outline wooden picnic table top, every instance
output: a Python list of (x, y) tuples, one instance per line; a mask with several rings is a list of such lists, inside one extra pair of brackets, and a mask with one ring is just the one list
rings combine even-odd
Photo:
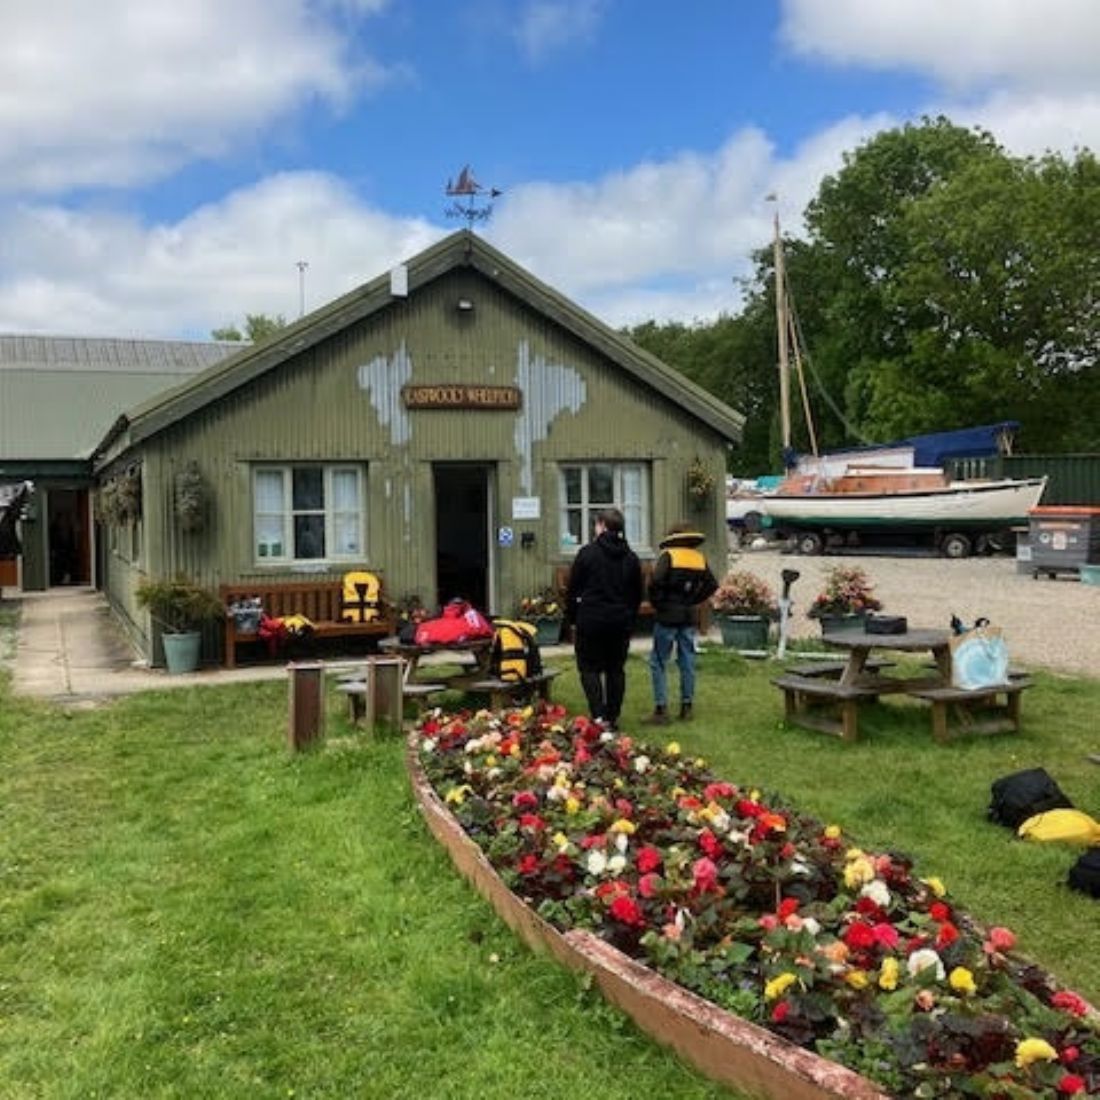
[(940, 649), (949, 645), (951, 635), (949, 631), (941, 629), (918, 628), (897, 634), (872, 634), (863, 630), (841, 631), (823, 634), (823, 640), (826, 644), (847, 649), (889, 649), (907, 652), (915, 652)]

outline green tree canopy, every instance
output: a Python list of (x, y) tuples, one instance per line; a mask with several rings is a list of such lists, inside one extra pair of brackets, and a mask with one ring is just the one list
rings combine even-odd
[(255, 344), (269, 339), (287, 326), (287, 320), (281, 315), (272, 316), (261, 314), (246, 314), (243, 331), (234, 324), (212, 330), (211, 336), (215, 341), (238, 342), (248, 341)]

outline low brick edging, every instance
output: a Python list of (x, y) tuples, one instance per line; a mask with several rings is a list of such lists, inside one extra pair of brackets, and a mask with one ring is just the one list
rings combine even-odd
[(406, 742), (406, 762), (414, 794), (431, 832), (447, 850), (457, 868), (493, 906), (497, 913), (531, 948), (548, 953), (572, 970), (592, 975), (606, 998), (631, 1017), (638, 1027), (656, 1041), (671, 1048), (707, 1076), (725, 1085), (773, 1100), (886, 1100), (887, 1095), (864, 1077), (793, 1044), (756, 1025), (718, 1007), (642, 965), (590, 933), (579, 929), (561, 934), (508, 889), (475, 842), (471, 840), (435, 792), (419, 764), (418, 735), (414, 729)]

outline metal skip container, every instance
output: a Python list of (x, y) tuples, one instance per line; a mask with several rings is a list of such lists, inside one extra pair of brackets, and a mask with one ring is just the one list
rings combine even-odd
[(1034, 578), (1043, 573), (1052, 578), (1061, 572), (1079, 575), (1081, 566), (1100, 563), (1100, 507), (1067, 505), (1034, 507), (1029, 513), (1030, 570)]

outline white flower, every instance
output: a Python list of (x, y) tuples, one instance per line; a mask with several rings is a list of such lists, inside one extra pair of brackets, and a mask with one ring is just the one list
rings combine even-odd
[(598, 849), (592, 849), (589, 853), (587, 858), (586, 865), (588, 873), (594, 876), (598, 876), (603, 874), (607, 868), (608, 864), (608, 859), (604, 852)]
[(648, 769), (651, 762), (649, 757), (644, 755), (638, 755), (634, 761), (634, 769), (639, 774), (644, 774)]
[[(727, 835), (731, 841), (742, 846), (746, 846), (749, 841), (749, 832), (731, 828)], [(801, 873), (808, 873), (808, 867), (807, 870)]]
[(937, 952), (929, 948), (923, 948), (915, 951), (908, 957), (907, 966), (909, 975), (915, 977), (927, 969), (934, 967), (936, 979), (942, 981), (945, 977), (945, 968)]
[(718, 810), (710, 815), (711, 824), (714, 830), (719, 832), (727, 830), (731, 823), (730, 815), (724, 810), (719, 808)]
[(619, 853), (625, 854), (629, 845), (629, 839), (627, 835), (623, 833), (619, 833), (615, 835), (614, 843), (616, 848)]
[(861, 896), (870, 898), (880, 908), (887, 909), (891, 901), (891, 896), (888, 887), (881, 879), (874, 879), (863, 887), (860, 892)]
[(792, 874), (804, 876), (810, 876), (812, 873), (810, 866), (801, 858), (794, 858), (791, 863), (791, 870)]
[(627, 868), (627, 861), (624, 855), (620, 854), (615, 854), (607, 862), (607, 867), (611, 874), (618, 875), (622, 873)]
[(546, 797), (547, 801), (552, 802), (563, 801), (569, 797), (570, 791), (566, 788), (555, 785), (549, 788), (546, 793)]
[(463, 766), (463, 770), (465, 775), (469, 776), (473, 774), (475, 769), (473, 765), (468, 761), (464, 761)]
[(802, 930), (808, 932), (815, 937), (821, 932), (821, 927), (819, 923), (815, 918), (808, 917), (803, 919), (802, 924)]
[(615, 740), (616, 734), (606, 729), (605, 731), (601, 733), (600, 738), (601, 743), (608, 744)]
[(486, 774), (489, 779), (494, 779), (498, 777), (502, 774), (502, 770), (498, 767), (493, 767), (488, 770)]
[(422, 752), (425, 754), (430, 754), (436, 751), (437, 746), (437, 742), (431, 739), (425, 739), (422, 743)]

